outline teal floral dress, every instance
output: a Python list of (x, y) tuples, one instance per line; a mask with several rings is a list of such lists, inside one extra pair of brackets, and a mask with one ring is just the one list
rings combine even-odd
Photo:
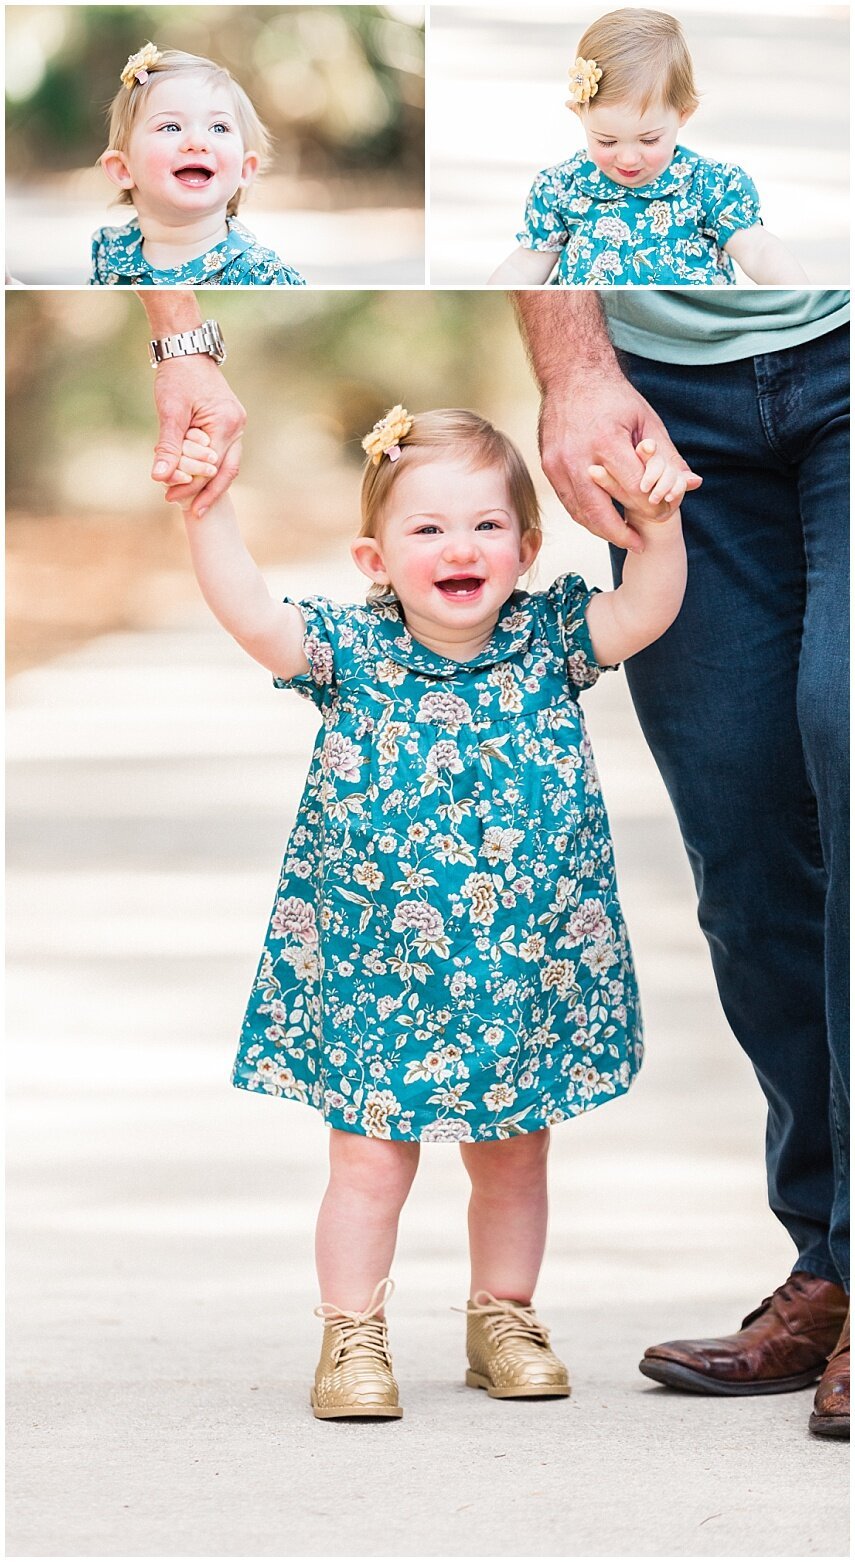
[(89, 286), (191, 286), (195, 287), (244, 286), (305, 286), (305, 280), (297, 271), (283, 263), (273, 251), (261, 245), (234, 216), (227, 219), (228, 234), (223, 242), (203, 255), (172, 269), (156, 270), (149, 265), (143, 254), (143, 238), (137, 220), (121, 227), (103, 227), (93, 235)]
[(735, 285), (735, 271), (723, 247), (735, 233), (760, 223), (759, 197), (751, 179), (738, 165), (710, 161), (679, 145), (669, 166), (645, 187), (625, 188), (600, 171), (584, 151), (538, 174), (529, 195), (523, 229), (517, 234), (517, 244), (527, 249), (560, 253), (560, 262), (550, 284), (559, 286), (656, 285)]
[(308, 673), (276, 685), (297, 690), (317, 705), (323, 721), (283, 868), (232, 1076), (237, 1087), (312, 1104), (332, 1127), (382, 1139), (454, 1142), (502, 1139), (560, 1123), (626, 1091), (642, 1061), (641, 1016), (629, 943), (618, 900), (609, 826), (577, 696), (599, 676), (584, 617), (592, 592), (573, 574), (543, 593), (516, 592), (507, 602), (487, 649), (464, 664), (435, 654), (410, 637), (393, 598), (378, 605), (344, 606), (316, 597), (302, 603)]

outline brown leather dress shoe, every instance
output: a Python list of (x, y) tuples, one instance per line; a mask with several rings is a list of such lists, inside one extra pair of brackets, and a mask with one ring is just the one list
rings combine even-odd
[(814, 1402), (814, 1409), (809, 1421), (809, 1430), (817, 1435), (848, 1439), (850, 1435), (850, 1329), (848, 1316), (837, 1345), (828, 1362), (817, 1389)]
[(669, 1387), (710, 1395), (735, 1396), (787, 1392), (812, 1385), (819, 1378), (837, 1344), (847, 1315), (848, 1296), (835, 1284), (802, 1271), (795, 1271), (789, 1279), (745, 1318), (739, 1331), (723, 1338), (672, 1341), (649, 1348), (639, 1366), (643, 1375)]

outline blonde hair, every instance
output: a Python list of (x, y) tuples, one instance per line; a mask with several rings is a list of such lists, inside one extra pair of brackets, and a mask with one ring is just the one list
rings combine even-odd
[(659, 11), (627, 7), (603, 15), (585, 31), (577, 46), (577, 56), (595, 61), (602, 74), (596, 93), (587, 106), (630, 102), (643, 114), (651, 104), (659, 102), (680, 113), (694, 111), (699, 103), (691, 57), (681, 25), (674, 17)]
[[(361, 518), (360, 537), (377, 537), (391, 491), (401, 472), (441, 457), (460, 457), (476, 470), (495, 465), (504, 476), (512, 506), (519, 520), (521, 536), (532, 533), (541, 536), (541, 511), (530, 472), (518, 448), (507, 436), (478, 414), (464, 409), (435, 409), (413, 415), (411, 429), (399, 439), (400, 455), (394, 463), (385, 453), (377, 466), (369, 456), (364, 469), (361, 491)], [(367, 595), (370, 600), (387, 594), (388, 589), (374, 584)]]
[[(164, 76), (203, 74), (219, 84), (226, 84), (232, 96), (237, 124), (245, 149), (255, 151), (259, 158), (259, 172), (263, 170), (269, 160), (271, 138), (245, 91), (226, 68), (204, 57), (178, 50), (165, 49), (161, 52), (156, 62), (145, 66), (149, 78), (143, 83), (135, 82), (129, 89), (122, 85), (109, 107), (108, 147), (126, 154), (133, 129), (144, 107), (153, 85)], [(245, 190), (238, 189), (227, 203), (227, 215), (235, 216)], [(133, 204), (132, 191), (122, 190), (118, 197), (118, 204)]]

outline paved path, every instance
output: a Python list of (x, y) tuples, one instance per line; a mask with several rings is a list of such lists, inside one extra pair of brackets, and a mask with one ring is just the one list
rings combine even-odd
[[(834, 1556), (846, 1554), (844, 1448), (808, 1437), (809, 1394), (733, 1401), (676, 1396), (646, 1383), (635, 1370), (643, 1346), (660, 1336), (725, 1329), (788, 1271), (789, 1245), (764, 1208), (760, 1095), (717, 1009), (682, 852), (657, 778), (636, 731), (621, 677), (606, 679), (586, 700), (617, 839), (622, 886), (646, 1001), (650, 1058), (631, 1096), (555, 1133), (551, 1243), (538, 1300), (573, 1371), (573, 1398), (550, 1404), (499, 1404), (462, 1387), (462, 1319), (449, 1308), (465, 1301), (464, 1176), (453, 1148), (430, 1146), (404, 1219), (390, 1324), (406, 1410), (402, 1423), (366, 1427), (314, 1423), (306, 1404), (319, 1327), (313, 1316), (312, 1221), (324, 1180), (324, 1129), (307, 1109), (229, 1089), (230, 1058), (314, 731), (310, 707), (277, 694), (199, 609), (147, 633), (112, 636), (15, 680), (10, 715), (10, 1323), (9, 1554), (13, 1556)], [(354, 582), (331, 570), (292, 575), (288, 589), (349, 595)], [(553, 551), (540, 577), (570, 562)]]
[[(500, 8), (450, 4), (433, 8), (430, 50), (430, 277), (435, 286), (480, 286), (513, 249), (531, 183), (538, 170), (563, 160), (584, 144), (581, 131), (564, 105), (567, 73), (574, 44), (598, 10), (539, 0), (534, 4), (505, 4)], [(848, 285), (848, 146), (849, 142), (848, 7), (792, 3), (764, 13), (733, 0), (713, 6), (693, 0), (675, 7), (688, 34), (702, 100), (682, 139), (703, 155), (739, 163), (752, 175), (760, 191), (764, 221), (793, 251), (814, 284)], [(821, 61), (819, 81), (809, 83), (809, 60)]]

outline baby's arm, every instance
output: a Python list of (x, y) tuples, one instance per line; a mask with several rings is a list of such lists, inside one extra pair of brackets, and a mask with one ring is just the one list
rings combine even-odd
[(804, 283), (809, 280), (805, 272), (783, 243), (764, 226), (758, 223), (749, 228), (738, 231), (724, 245), (725, 250), (755, 283), (768, 285), (773, 284)]
[(548, 281), (559, 258), (559, 252), (534, 250), (518, 247), (493, 273), (488, 280), (488, 285), (528, 286), (543, 285)]
[[(591, 598), (586, 615), (594, 653), (599, 664), (607, 667), (627, 659), (660, 637), (675, 619), (682, 604), (686, 582), (686, 554), (679, 508), (691, 474), (657, 456), (655, 442), (646, 439), (636, 449), (647, 466), (639, 484), (648, 504), (661, 504), (663, 518), (651, 520), (625, 505), (626, 520), (643, 539), (643, 552), (626, 554), (621, 585), (615, 591), (598, 593)], [(614, 481), (603, 466), (591, 466), (588, 473), (608, 494), (614, 491)]]
[[(193, 567), (203, 595), (216, 618), (249, 655), (279, 677), (287, 679), (310, 671), (303, 647), (305, 623), (298, 607), (275, 601), (242, 540), (230, 496), (226, 493), (209, 508), (201, 521), (192, 511), (190, 504), (183, 508)], [(180, 464), (172, 479), (173, 486), (216, 474), (218, 460), (204, 431), (192, 428), (183, 442)]]

